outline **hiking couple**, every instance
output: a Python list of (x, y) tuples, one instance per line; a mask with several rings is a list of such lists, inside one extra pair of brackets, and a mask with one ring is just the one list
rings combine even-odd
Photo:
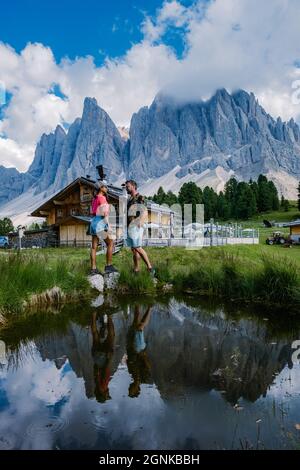
[[(90, 225), (90, 230), (89, 234), (92, 235), (91, 262), (91, 275), (100, 274), (96, 266), (96, 254), (98, 245), (100, 240), (104, 241), (107, 247), (105, 273), (111, 273), (118, 272), (112, 263), (112, 258), (114, 246), (113, 235), (109, 226), (109, 214), (110, 208), (107, 198), (108, 186), (103, 180), (98, 183), (96, 183), (96, 194), (92, 202), (92, 212), (93, 218)], [(145, 251), (142, 247), (143, 231), (143, 226), (147, 219), (147, 209), (144, 203), (144, 198), (138, 193), (136, 181), (132, 180), (125, 181), (126, 192), (129, 196), (127, 204), (127, 246), (131, 248), (133, 255), (134, 272), (137, 273), (140, 271), (140, 258), (144, 261), (150, 274), (154, 275), (155, 271)]]

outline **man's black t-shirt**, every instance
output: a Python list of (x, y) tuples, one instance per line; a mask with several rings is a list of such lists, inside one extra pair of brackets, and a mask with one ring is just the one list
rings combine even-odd
[(134, 220), (140, 217), (142, 213), (143, 213), (145, 209), (143, 207), (145, 203), (144, 197), (138, 193), (134, 196), (132, 196), (128, 199), (127, 206), (127, 221), (128, 225)]

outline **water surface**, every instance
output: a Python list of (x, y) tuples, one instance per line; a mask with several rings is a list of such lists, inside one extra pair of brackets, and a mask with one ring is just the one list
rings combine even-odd
[(71, 305), (60, 312), (39, 313), (0, 333), (7, 349), (4, 363), (0, 368), (0, 449), (257, 449), (291, 449), (300, 448), (300, 368), (293, 342), (300, 339), (300, 331), (294, 321), (280, 320), (260, 312), (258, 316), (231, 307), (209, 306), (199, 303), (168, 299), (160, 303), (124, 301), (109, 301), (102, 304), (102, 298), (91, 307)]

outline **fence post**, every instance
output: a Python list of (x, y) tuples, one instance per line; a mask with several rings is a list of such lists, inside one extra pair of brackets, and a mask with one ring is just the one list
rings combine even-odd
[(213, 244), (213, 224), (214, 220), (212, 217), (210, 220), (210, 245), (212, 248)]

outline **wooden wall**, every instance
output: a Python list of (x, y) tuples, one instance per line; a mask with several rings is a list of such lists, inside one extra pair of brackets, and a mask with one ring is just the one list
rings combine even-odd
[(59, 232), (60, 242), (66, 242), (70, 243), (74, 242), (74, 240), (82, 242), (91, 242), (92, 238), (91, 236), (86, 234), (87, 229), (87, 225), (83, 224), (62, 224), (64, 225), (60, 225)]
[(300, 235), (300, 224), (299, 226), (295, 226), (291, 227), (291, 234), (294, 235)]

